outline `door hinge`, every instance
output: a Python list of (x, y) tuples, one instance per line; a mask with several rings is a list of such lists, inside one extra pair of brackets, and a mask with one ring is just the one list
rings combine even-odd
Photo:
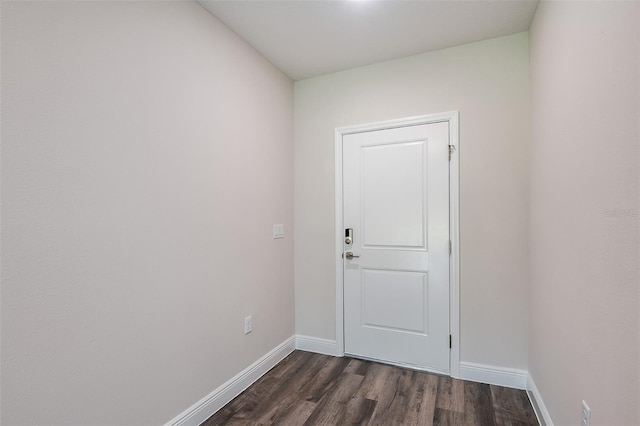
[(452, 243), (450, 239), (449, 244), (449, 253), (451, 256), (452, 252)]
[(452, 155), (452, 154), (455, 149), (455, 146), (453, 145), (448, 145), (448, 158), (450, 162)]
[(451, 350), (452, 346), (452, 335), (449, 335), (449, 347)]

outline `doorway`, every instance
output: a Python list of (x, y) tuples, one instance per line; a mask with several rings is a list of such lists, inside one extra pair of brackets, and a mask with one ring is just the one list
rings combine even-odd
[(457, 376), (459, 360), (458, 332), (458, 113), (454, 112), (336, 129), (336, 277), (337, 343), (338, 353)]

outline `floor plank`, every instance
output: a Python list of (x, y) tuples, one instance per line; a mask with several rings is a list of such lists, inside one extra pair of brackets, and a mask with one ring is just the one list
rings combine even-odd
[(433, 374), (421, 373), (415, 376), (414, 389), (411, 395), (407, 413), (404, 420), (405, 424), (418, 425), (432, 425), (434, 418), (439, 377)]
[(465, 403), (464, 394), (464, 381), (446, 376), (439, 376), (437, 395), (436, 402), (436, 407), (446, 410), (460, 413), (464, 413), (464, 407)]
[[(309, 362), (308, 358), (298, 363), (294, 369), (290, 369), (288, 375), (280, 377), (279, 382), (274, 388), (273, 392), (264, 392), (262, 399), (271, 402), (268, 404), (264, 403), (257, 407), (252, 411), (248, 413), (242, 413), (244, 418), (248, 415), (254, 420), (256, 424), (275, 424), (277, 419), (293, 415), (289, 412), (296, 410), (297, 406), (303, 402), (312, 402), (315, 406), (315, 401), (310, 400), (306, 401), (300, 394), (291, 390), (306, 387), (314, 383), (323, 366), (321, 362)], [(325, 361), (324, 366), (335, 361), (334, 357), (324, 356), (321, 360)], [(256, 394), (260, 395), (261, 389)]]
[(443, 409), (436, 407), (434, 413), (433, 426), (452, 426), (461, 425), (465, 424), (465, 417), (464, 413)]
[(347, 414), (346, 408), (353, 398), (363, 379), (363, 376), (346, 373), (339, 376), (330, 390), (321, 398), (314, 411), (304, 424), (307, 425), (335, 425), (342, 424), (342, 420)]
[(454, 379), (450, 377), (422, 372), (359, 359), (334, 357), (300, 351), (295, 351), (273, 369), (205, 422), (205, 426), (222, 425), (244, 426), (269, 425), (358, 425), (491, 426), (533, 426), (538, 424), (525, 391)]
[(495, 426), (495, 420), (493, 402), (492, 402), (490, 386), (485, 384), (470, 382), (464, 382), (465, 418), (465, 425), (471, 426), (476, 425), (491, 426)]
[(360, 396), (355, 396), (346, 407), (346, 414), (343, 419), (343, 424), (348, 425), (368, 425), (375, 409), (377, 402)]
[(497, 426), (508, 426), (535, 423), (535, 416), (533, 412), (526, 409), (530, 404), (525, 391), (518, 391), (500, 386), (490, 385), (493, 404)]

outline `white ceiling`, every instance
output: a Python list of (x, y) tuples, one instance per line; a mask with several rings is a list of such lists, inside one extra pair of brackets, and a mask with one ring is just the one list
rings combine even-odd
[(337, 71), (524, 31), (528, 29), (537, 5), (537, 0), (488, 1), (484, 0), (464, 1), (453, 0), (443, 1), (362, 0), (322, 1), (295, 0), (283, 1), (264, 0), (258, 1), (237, 0), (233, 1), (201, 0), (200, 3), (237, 34), (253, 46), (281, 70), (295, 80), (302, 79)]

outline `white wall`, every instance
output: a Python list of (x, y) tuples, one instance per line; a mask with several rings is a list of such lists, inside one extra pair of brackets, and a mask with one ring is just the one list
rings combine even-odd
[(461, 360), (517, 368), (527, 368), (528, 289), (528, 183), (529, 111), (528, 34), (522, 33), (514, 35), (373, 65), (295, 82), (295, 241), (296, 333), (335, 340), (335, 265), (334, 234), (334, 132), (335, 127), (455, 110), (460, 110), (461, 223)]
[[(293, 83), (197, 4), (192, 2), (2, 2), (2, 424), (158, 424), (168, 421), (293, 334)], [(287, 236), (282, 240), (272, 240), (272, 223), (284, 223)], [(253, 334), (243, 336), (243, 317), (253, 313)]]
[[(640, 4), (636, 2), (540, 2), (530, 32), (531, 42), (532, 146), (531, 187), (531, 316), (529, 370), (556, 425), (580, 424), (581, 400), (585, 399), (592, 409), (592, 425), (640, 425), (638, 408), (640, 371), (639, 274), (639, 147), (640, 133), (639, 42)], [(616, 211), (626, 216), (611, 216), (611, 211)]]

